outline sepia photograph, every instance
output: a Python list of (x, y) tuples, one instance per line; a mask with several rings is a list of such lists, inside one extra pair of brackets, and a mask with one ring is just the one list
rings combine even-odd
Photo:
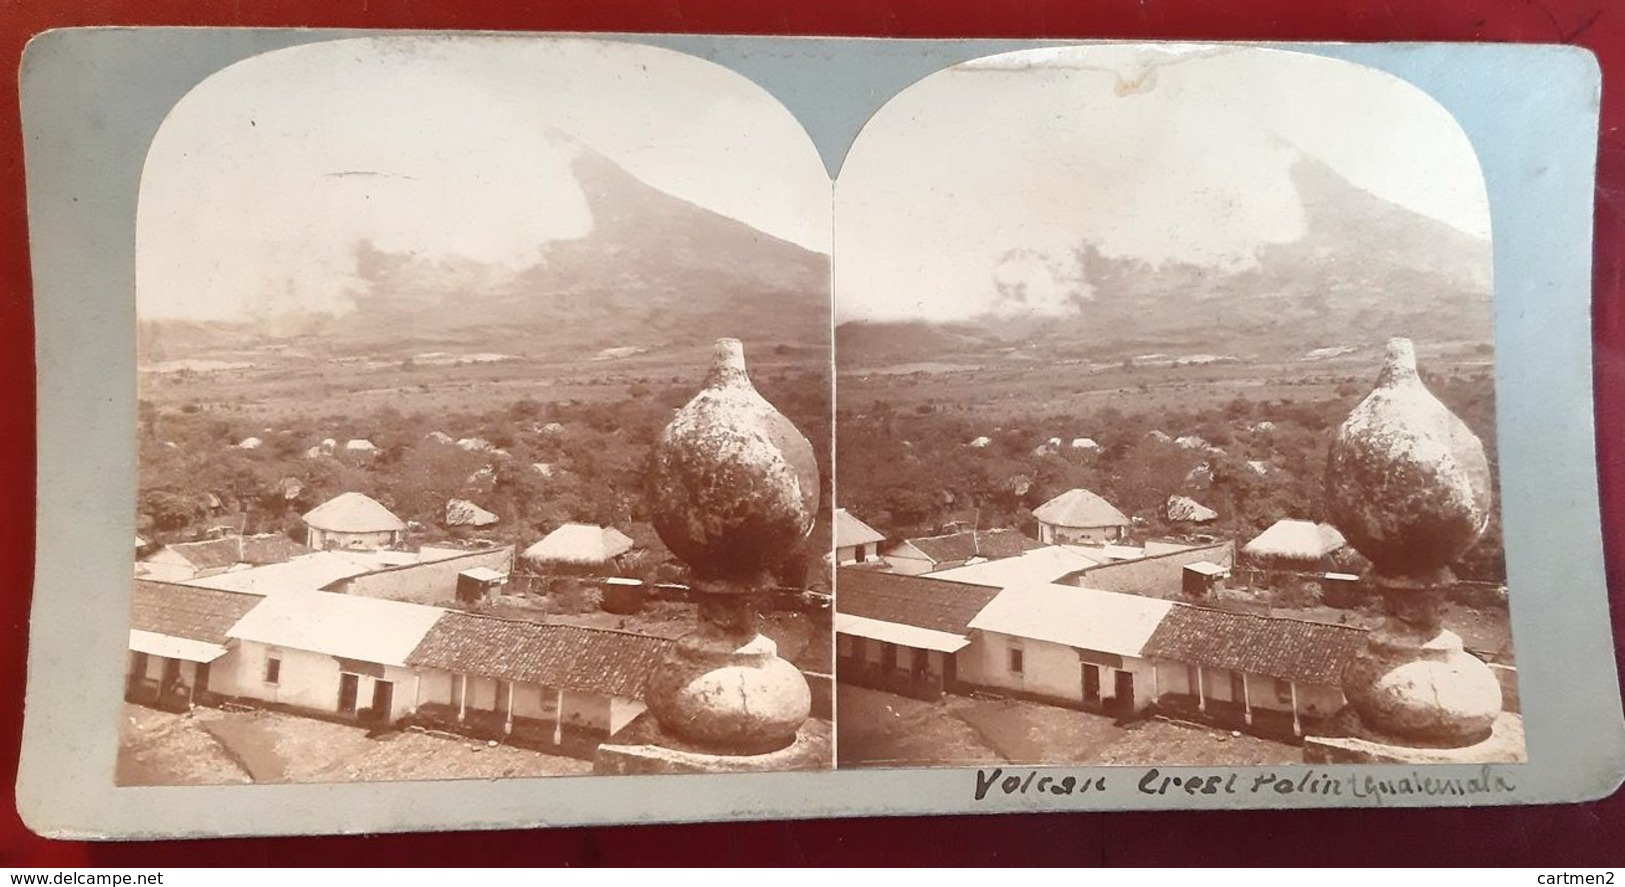
[(739, 74), (689, 55), (626, 43), (566, 38), (424, 35), (331, 40), (255, 55), (203, 79), (162, 120), (143, 164), (135, 230), (138, 393), (136, 531), (126, 679), (116, 775), (119, 785), (282, 783), (822, 769), (832, 766), (830, 230), (830, 179), (799, 124), (774, 98)]
[(1474, 148), (1453, 116), (1423, 91), (1386, 72), (1336, 59), (1252, 47), (1095, 45), (1018, 51), (957, 64), (907, 87), (865, 124), (842, 169), (835, 198), (837, 766), (887, 768), (1015, 765), (1264, 766), (1353, 763), (1505, 763), (1525, 760), (1506, 568), (1499, 511), (1490, 204)]
[(1598, 68), (1575, 47), (1436, 44), (1274, 44), (199, 28), (73, 28), (30, 41), (20, 77), (35, 340), (34, 531), (17, 812), (36, 835), (105, 840), (408, 832), (923, 815), (1554, 804), (1617, 789), (1625, 737), (1610, 630), (1594, 418), (1591, 267)]

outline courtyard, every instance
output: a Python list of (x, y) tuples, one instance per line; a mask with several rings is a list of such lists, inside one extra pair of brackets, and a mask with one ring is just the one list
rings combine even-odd
[(1294, 745), (1189, 723), (1150, 719), (1119, 726), (1112, 717), (1027, 701), (947, 695), (933, 703), (863, 687), (843, 685), (838, 688), (838, 758), (840, 767), (893, 767), (971, 766), (995, 764), (1046, 764), (1235, 766), (1301, 764), (1301, 750)]
[(262, 710), (241, 711), (200, 708), (179, 715), (127, 703), (122, 708), (116, 778), (117, 785), (178, 785), (513, 778), (590, 774), (591, 762), (475, 740), (407, 730), (371, 734), (366, 728)]

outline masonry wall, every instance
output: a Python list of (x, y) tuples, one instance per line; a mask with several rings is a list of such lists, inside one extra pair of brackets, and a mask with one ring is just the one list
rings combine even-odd
[(1228, 568), (1234, 559), (1233, 543), (1225, 542), (1156, 556), (1111, 563), (1083, 570), (1073, 582), (1083, 587), (1167, 599), (1177, 597), (1181, 594), (1184, 566), (1204, 560)]
[(1125, 528), (1118, 526), (1086, 528), (1073, 528), (1044, 523), (1040, 523), (1040, 541), (1046, 544), (1070, 544), (1114, 542), (1122, 537)]
[[(309, 651), (271, 647), (257, 642), (243, 641), (240, 645), (238, 658), (233, 669), (234, 695), (335, 717), (346, 717), (338, 708), (342, 670), (338, 660), (328, 655)], [(388, 719), (392, 721), (404, 716), (411, 708), (415, 674), (409, 669), (392, 666), (380, 666), (383, 674), (381, 678), (365, 674), (358, 675), (356, 709), (358, 713), (372, 705), (375, 684), (380, 680), (393, 682), (393, 692)], [(281, 660), (277, 682), (265, 681), (267, 661), (274, 657)]]
[[(1019, 638), (994, 632), (976, 631), (971, 634), (971, 644), (957, 654), (957, 678), (963, 683), (1041, 698), (1072, 706), (1084, 706), (1082, 665), (1086, 664), (1072, 647), (1028, 638)], [(1152, 702), (1152, 663), (1132, 657), (1121, 657), (1124, 668), (1096, 665), (1100, 672), (1100, 707), (1110, 709), (1116, 702), (1116, 672), (1122, 670), (1134, 674), (1134, 709), (1141, 710)], [(1017, 648), (1023, 652), (1021, 672), (1012, 671), (1010, 650)]]
[(836, 549), (836, 562), (840, 565), (849, 565), (859, 563), (872, 563), (880, 559), (878, 553), (878, 543), (867, 543), (862, 545), (840, 547)]
[(931, 571), (936, 565), (923, 556), (902, 553), (898, 554), (889, 554), (882, 557), (891, 568), (893, 572), (903, 575), (918, 575)]
[[(1344, 705), (1344, 696), (1337, 686), (1298, 683), (1296, 687), (1299, 714), (1330, 717)], [(1194, 698), (1198, 696), (1195, 667), (1180, 662), (1162, 661), (1157, 663), (1157, 692), (1162, 695), (1187, 695)], [(1275, 678), (1250, 673), (1246, 678), (1247, 696), (1253, 709), (1290, 712), (1292, 708), (1290, 693), (1278, 693)], [(1233, 692), (1232, 670), (1203, 667), (1200, 673), (1206, 700), (1243, 705), (1243, 697)]]
[(242, 645), (235, 641), (227, 641), (228, 652), (211, 663), (207, 690), (211, 693), (228, 696), (241, 696), (246, 694), (239, 692), (241, 665), (244, 654)]
[(350, 533), (320, 530), (312, 527), (307, 527), (307, 547), (318, 550), (328, 549), (373, 550), (389, 548), (398, 543), (402, 535), (401, 531), (381, 531), (365, 533)]
[(330, 586), (331, 591), (361, 596), (403, 601), (431, 605), (448, 605), (456, 602), (457, 573), (476, 567), (486, 567), (505, 573), (511, 570), (514, 552), (512, 545), (487, 550), (453, 554), (451, 549), (446, 550), (449, 556), (443, 559), (388, 569), (355, 577)]
[[(170, 658), (150, 654), (144, 657), (146, 668), (138, 673), (136, 666), (144, 658), (132, 651), (127, 651), (126, 687), (136, 681), (144, 682), (151, 687), (155, 687), (162, 682)], [(197, 686), (197, 664), (186, 660), (178, 660), (178, 680), (193, 691), (202, 691)]]
[[(559, 689), (531, 683), (512, 683), (512, 714), (516, 717), (553, 723), (557, 720), (561, 711), (564, 725), (612, 733), (618, 730), (644, 710), (642, 700), (630, 700), (577, 691), (564, 691), (561, 709)], [(422, 669), (423, 681), (420, 705), (439, 704), (455, 710), (459, 708), (459, 694), (466, 685), (466, 711), (491, 712), (501, 710), (507, 704), (509, 683), (489, 677), (468, 675), (465, 686), (458, 674), (436, 669)]]
[[(946, 653), (883, 642), (839, 632), (836, 639), (836, 667), (841, 683), (869, 687), (929, 700), (939, 698), (946, 685)], [(813, 696), (812, 716), (828, 719), (833, 706), (833, 693), (829, 676), (803, 672)], [(923, 662), (923, 672), (915, 672), (916, 661)], [(888, 659), (887, 646), (895, 648), (895, 653)]]

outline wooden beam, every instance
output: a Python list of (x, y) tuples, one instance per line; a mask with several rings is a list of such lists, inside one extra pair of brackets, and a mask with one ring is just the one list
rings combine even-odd
[(1241, 677), (1242, 691), (1244, 706), (1244, 722), (1250, 726), (1253, 722), (1253, 717), (1250, 702), (1250, 693), (1249, 684), (1246, 672), (1238, 672)]
[(1289, 681), (1289, 687), (1290, 691), (1294, 734), (1297, 736), (1302, 736), (1302, 728), (1300, 723), (1298, 697), (1295, 681)]
[(557, 688), (555, 712), (554, 737), (553, 741), (555, 746), (562, 744), (562, 726), (564, 695), (564, 691), (562, 687)]
[(1205, 685), (1205, 679), (1203, 669), (1199, 664), (1196, 668), (1197, 682), (1197, 691), (1199, 703), (1198, 707), (1199, 711), (1206, 712)]
[(514, 718), (513, 708), (515, 683), (509, 680), (508, 685), (505, 730), (505, 734), (511, 734), (513, 728)]
[(463, 673), (459, 675), (460, 683), (458, 721), (463, 722), (465, 718), (467, 706), (467, 674)]

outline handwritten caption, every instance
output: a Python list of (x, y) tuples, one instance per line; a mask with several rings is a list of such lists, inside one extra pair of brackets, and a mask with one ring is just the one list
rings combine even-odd
[(978, 769), (975, 773), (974, 800), (1011, 796), (1071, 796), (1108, 793), (1110, 784), (1128, 782), (1138, 794), (1156, 796), (1273, 796), (1306, 795), (1381, 800), (1391, 797), (1461, 797), (1514, 793), (1516, 786), (1505, 772), (1486, 764), (1475, 774), (1467, 776), (1431, 776), (1416, 770), (1400, 775), (1331, 772), (1314, 768), (1282, 770), (1205, 772), (1193, 771), (1166, 772), (1158, 768), (1109, 774), (1084, 774), (1039, 770)]

